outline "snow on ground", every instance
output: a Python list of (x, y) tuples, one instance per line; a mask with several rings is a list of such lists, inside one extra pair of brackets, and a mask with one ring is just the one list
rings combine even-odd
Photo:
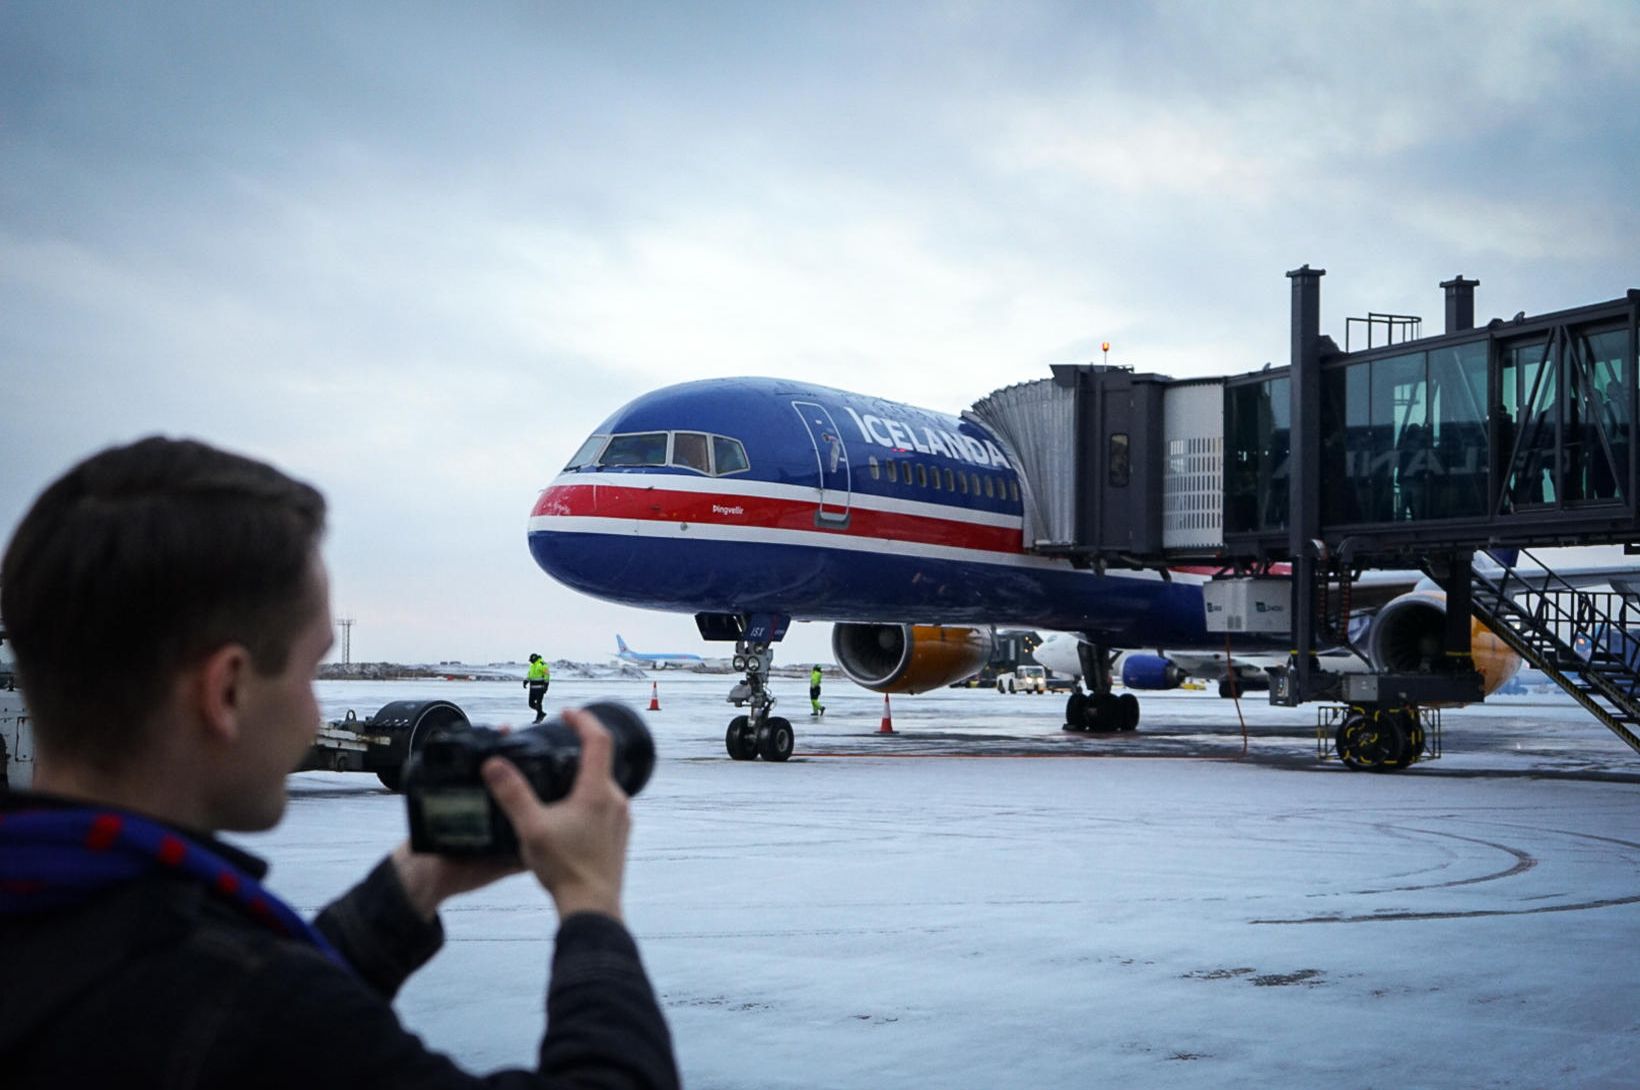
[[(645, 679), (554, 680), (554, 706), (614, 696), (643, 709), (656, 683), (663, 710), (648, 714), (662, 760), (636, 803), (626, 909), (672, 1026), (687, 1085), (695, 1087), (1632, 1087), (1640, 1050), (1640, 757), (1567, 701), (1519, 696), (1445, 716), (1445, 757), (1400, 775), (1355, 774), (1314, 758), (1314, 712), (1246, 701), (1247, 758), (1234, 704), (1200, 693), (1147, 694), (1138, 737), (1088, 737), (1059, 731), (1063, 698), (951, 689), (893, 702), (894, 736), (878, 736), (883, 698), (843, 683), (827, 684), (825, 718), (810, 720), (802, 681), (774, 683), (798, 731), (797, 755), (785, 766), (730, 762), (722, 752), (729, 678), (663, 673)], [(541, 997), (555, 923), (549, 903), (528, 878), (514, 878), (446, 906), (447, 947), (401, 994), (397, 1006), (408, 1026), (473, 1069), (530, 1064), (542, 1024)], [(279, 830), (241, 840), (274, 862), (273, 887), (309, 911), (342, 890), (404, 834), (403, 802), (364, 776), (308, 772), (291, 778), (292, 806)], [(321, 683), (327, 717), (420, 695), (454, 699), (478, 722), (527, 721), (521, 684), (422, 681)]]

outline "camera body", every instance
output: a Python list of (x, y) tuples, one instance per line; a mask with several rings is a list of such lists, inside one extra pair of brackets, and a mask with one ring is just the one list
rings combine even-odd
[[(581, 738), (557, 716), (545, 723), (509, 732), (486, 727), (441, 728), (414, 750), (403, 770), (403, 789), (407, 801), (412, 851), (455, 856), (514, 857), (519, 853), (516, 833), (482, 781), (480, 770), (487, 759), (497, 756), (510, 760), (523, 774), (541, 800), (548, 803), (569, 795), (580, 767)], [(655, 762), (654, 740), (638, 714), (623, 704), (601, 701), (585, 708), (608, 729), (614, 742), (613, 777), (629, 796), (636, 795), (648, 780)]]

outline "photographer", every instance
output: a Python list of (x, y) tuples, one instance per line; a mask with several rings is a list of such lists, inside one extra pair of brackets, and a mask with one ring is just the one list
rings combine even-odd
[(90, 457), (44, 491), (16, 530), (0, 571), (0, 601), (37, 734), (36, 792), (0, 796), (0, 1079), (9, 1090), (47, 1086), (208, 1087), (677, 1086), (676, 1067), (665, 1022), (619, 913), (629, 819), (626, 797), (611, 777), (611, 739), (590, 714), (565, 715), (583, 745), (579, 774), (567, 799), (544, 806), (512, 764), (494, 757), (483, 766), (484, 781), (518, 833), (521, 861), (555, 900), (560, 920), (537, 1070), (470, 1076), (401, 1027), (388, 1004), (402, 982), (440, 947), (439, 903), (519, 870), (519, 863), (415, 855), (403, 844), (310, 926), (259, 884), (267, 866), (213, 834), (271, 828), (285, 809), (285, 778), (310, 746), (320, 717), (311, 681), (331, 642), (327, 576), (318, 552), (326, 505), (318, 492), (264, 464), (191, 442), (152, 438)]

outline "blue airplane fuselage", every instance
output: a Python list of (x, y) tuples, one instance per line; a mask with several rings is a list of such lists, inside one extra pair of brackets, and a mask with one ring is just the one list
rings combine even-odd
[(942, 624), (1008, 624), (1078, 632), (1116, 647), (1223, 648), (1225, 637), (1205, 630), (1200, 573), (1096, 573), (1026, 551), (1019, 477), (994, 436), (974, 422), (898, 403), (805, 383), (754, 378), (695, 381), (643, 395), (611, 415), (559, 476), (541, 492), (529, 519), (528, 542), (538, 566), (559, 581), (598, 598), (646, 608), (692, 613), (775, 614), (802, 620)]

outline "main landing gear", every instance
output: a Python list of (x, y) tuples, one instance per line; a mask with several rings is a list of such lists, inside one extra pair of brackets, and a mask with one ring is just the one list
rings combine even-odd
[(1079, 689), (1073, 692), (1067, 700), (1064, 731), (1101, 732), (1135, 731), (1140, 717), (1139, 700), (1131, 693), (1116, 694), (1112, 692), (1112, 654), (1104, 647), (1083, 642), (1078, 645), (1084, 680), (1093, 691), (1085, 694)]
[(733, 661), (735, 668), (746, 670), (745, 680), (735, 685), (727, 699), (738, 708), (747, 706), (749, 714), (736, 716), (729, 723), (725, 738), (726, 748), (732, 759), (743, 761), (762, 757), (765, 761), (784, 762), (791, 756), (794, 746), (794, 733), (790, 720), (770, 714), (776, 701), (766, 685), (773, 654), (768, 643), (737, 642)]

